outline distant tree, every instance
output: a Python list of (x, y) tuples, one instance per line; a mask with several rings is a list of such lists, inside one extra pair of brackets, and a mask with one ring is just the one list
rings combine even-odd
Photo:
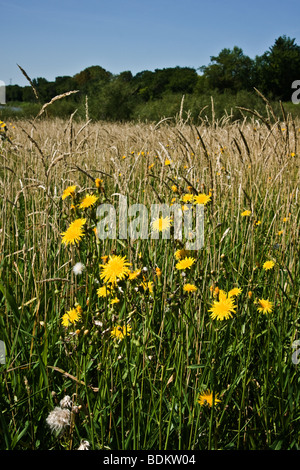
[(100, 66), (91, 66), (76, 74), (73, 78), (78, 87), (84, 87), (88, 85), (92, 82), (107, 82), (112, 78), (112, 74)]
[(295, 42), (295, 40), (285, 36), (281, 36), (276, 39), (274, 45), (260, 57), (256, 57), (255, 62), (255, 74), (257, 86), (262, 92), (274, 99), (279, 99), (285, 101), (290, 100), (292, 91), (291, 90), (291, 85), (294, 80), (300, 79), (300, 47)]
[(240, 90), (248, 90), (252, 88), (253, 84), (253, 60), (244, 54), (241, 48), (234, 46), (233, 50), (225, 48), (220, 52), (218, 56), (211, 56), (211, 63), (207, 66), (200, 67), (209, 88), (221, 91), (230, 90), (236, 92)]

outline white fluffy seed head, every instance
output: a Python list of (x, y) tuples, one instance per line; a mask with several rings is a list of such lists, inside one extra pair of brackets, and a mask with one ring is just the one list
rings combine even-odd
[(73, 267), (73, 272), (76, 276), (82, 274), (85, 268), (84, 264), (80, 262), (77, 262)]

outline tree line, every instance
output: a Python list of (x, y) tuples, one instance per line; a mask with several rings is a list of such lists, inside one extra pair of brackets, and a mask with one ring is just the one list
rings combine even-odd
[[(286, 102), (290, 101), (292, 92), (291, 87), (293, 81), (300, 78), (300, 47), (291, 37), (279, 36), (266, 53), (252, 59), (243, 53), (241, 47), (225, 48), (216, 56), (212, 56), (210, 63), (197, 69), (190, 67), (175, 67), (142, 71), (134, 75), (128, 70), (115, 75), (98, 65), (91, 66), (73, 76), (59, 76), (52, 82), (40, 77), (32, 80), (32, 84), (37, 92), (39, 105), (48, 102), (55, 96), (74, 90), (79, 90), (79, 92), (53, 105), (51, 112), (61, 116), (68, 115), (76, 109), (83, 114), (87, 96), (90, 117), (95, 120), (159, 119), (163, 116), (172, 115), (177, 112), (183, 95), (192, 115), (197, 118), (201, 105), (205, 105), (209, 96), (217, 96), (221, 111), (236, 104), (256, 104), (253, 90), (255, 86), (268, 100)], [(26, 103), (29, 108), (38, 101), (31, 86), (8, 85), (6, 91), (7, 103)]]

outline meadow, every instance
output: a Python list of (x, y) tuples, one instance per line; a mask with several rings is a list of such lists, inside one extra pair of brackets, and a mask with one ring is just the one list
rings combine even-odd
[[(232, 121), (228, 115), (194, 125), (182, 108), (174, 119), (164, 119), (156, 123), (114, 123), (90, 121), (87, 113), (86, 120), (47, 118), (45, 107), (35, 119), (1, 123), (0, 158), (1, 223), (0, 235), (0, 340), (5, 343), (6, 361), (0, 365), (0, 450), (74, 450), (82, 446), (94, 450), (300, 450), (300, 375), (295, 346), (299, 331), (299, 152), (300, 122), (284, 113), (277, 117), (266, 101), (266, 117), (243, 109), (239, 120)], [(98, 239), (96, 207), (103, 203), (117, 204), (120, 194), (126, 196), (129, 204), (180, 203), (183, 210), (192, 211), (197, 203), (204, 205), (204, 247), (187, 253), (184, 241), (163, 238), (163, 232), (173, 219), (160, 219), (154, 226), (161, 239)]]

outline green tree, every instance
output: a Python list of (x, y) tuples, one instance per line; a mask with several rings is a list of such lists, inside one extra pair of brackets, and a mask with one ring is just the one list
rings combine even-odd
[(253, 60), (244, 54), (241, 48), (234, 46), (233, 50), (225, 48), (220, 52), (218, 56), (211, 56), (211, 62), (208, 66), (204, 66), (200, 68), (206, 81), (207, 85), (210, 89), (215, 89), (222, 92), (226, 90), (230, 90), (236, 92), (240, 90), (250, 90), (253, 86)]
[(264, 93), (274, 99), (279, 99), (283, 101), (289, 101), (292, 93), (291, 88), (292, 82), (295, 80), (300, 79), (300, 47), (295, 42), (295, 40), (285, 36), (279, 36), (271, 48), (260, 57), (256, 57), (255, 64), (255, 72), (257, 87)]

